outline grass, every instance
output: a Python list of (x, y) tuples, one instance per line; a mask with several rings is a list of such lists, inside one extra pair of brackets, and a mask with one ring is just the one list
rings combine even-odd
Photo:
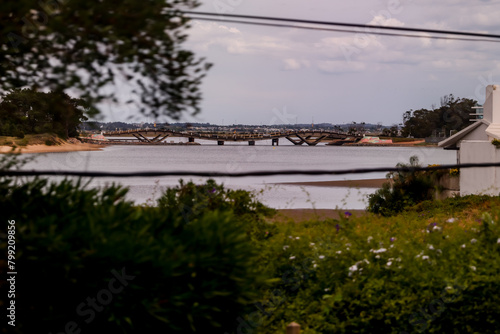
[(29, 145), (49, 145), (47, 146), (56, 145), (61, 145), (65, 141), (54, 134), (50, 134), (46, 133), (48, 134), (43, 134), (25, 135), (25, 137), (21, 139), (21, 138), (6, 136), (0, 136), (0, 146), (6, 146), (19, 147), (17, 146), (23, 147)]

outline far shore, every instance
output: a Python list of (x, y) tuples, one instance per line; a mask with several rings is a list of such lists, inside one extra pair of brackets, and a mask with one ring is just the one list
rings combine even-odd
[(328, 181), (306, 182), (276, 183), (280, 185), (305, 186), (331, 187), (336, 187), (359, 188), (382, 188), (382, 185), (387, 182), (387, 179), (365, 179), (361, 180), (346, 180)]
[(12, 146), (0, 146), (0, 153), (6, 154), (9, 153), (50, 153), (82, 151), (96, 151), (100, 150), (106, 146), (93, 144), (83, 143), (64, 143), (57, 145), (42, 145), (44, 144), (34, 145), (20, 146), (16, 147), (14, 152)]

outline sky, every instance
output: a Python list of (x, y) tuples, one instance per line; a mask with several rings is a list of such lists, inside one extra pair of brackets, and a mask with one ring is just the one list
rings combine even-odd
[[(340, 124), (355, 122), (378, 123), (389, 125), (401, 123), (403, 112), (414, 109), (439, 107), (441, 97), (450, 94), (483, 102), (486, 84), (500, 84), (500, 43), (496, 43), (379, 36), (367, 34), (362, 30), (357, 34), (267, 27), (192, 20), (185, 47), (213, 64), (202, 84), (203, 99), (201, 103), (201, 113), (194, 117), (183, 117), (185, 121), (228, 125), (233, 124), (331, 123)], [(202, 0), (202, 5), (195, 11), (214, 12), (224, 19), (224, 14), (239, 14), (404, 27), (478, 32), (500, 34), (500, 1), (440, 0), (346, 0)], [(108, 121), (122, 120), (124, 113), (113, 112), (115, 106), (104, 106), (104, 110), (108, 109)]]

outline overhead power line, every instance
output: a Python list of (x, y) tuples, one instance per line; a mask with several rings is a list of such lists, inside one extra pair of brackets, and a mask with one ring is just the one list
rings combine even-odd
[[(444, 30), (429, 29), (374, 25), (351, 23), (334, 22), (310, 20), (269, 17), (248, 15), (226, 14), (222, 15), (214, 13), (202, 12), (183, 11), (182, 13), (190, 15), (191, 19), (210, 21), (244, 24), (302, 29), (354, 33), (362, 33), (378, 35), (402, 37), (425, 38), (453, 40), (490, 42), (500, 42), (500, 35), (471, 32)], [(425, 33), (434, 35), (419, 35), (398, 33), (382, 32), (376, 30), (397, 31), (415, 33)], [(320, 26), (332, 26), (362, 29), (364, 30), (317, 27)], [(472, 38), (441, 36), (435, 36), (434, 34), (473, 37)], [(315, 27), (311, 26), (295, 25), (295, 24), (303, 24), (316, 25)], [(279, 23), (261, 22), (263, 21), (286, 22), (284, 23)]]
[(391, 167), (369, 168), (363, 168), (339, 170), (293, 170), (271, 171), (229, 172), (210, 172), (188, 171), (154, 171), (132, 172), (95, 172), (73, 171), (14, 170), (0, 170), (0, 177), (9, 176), (69, 176), (92, 177), (114, 177), (118, 178), (135, 177), (153, 177), (176, 176), (218, 177), (246, 177), (265, 176), (288, 175), (332, 175), (363, 174), (377, 172), (407, 172), (430, 171), (453, 169), (478, 168), (495, 167), (500, 167), (500, 163), (467, 163), (469, 164), (448, 165), (444, 165), (428, 167)]

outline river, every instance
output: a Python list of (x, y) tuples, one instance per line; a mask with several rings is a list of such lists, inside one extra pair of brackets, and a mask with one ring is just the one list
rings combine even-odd
[[(356, 168), (383, 167), (393, 167), (400, 162), (407, 163), (412, 155), (418, 156), (422, 165), (433, 164), (456, 164), (456, 152), (433, 147), (345, 147), (320, 145), (312, 147), (308, 146), (297, 146), (280, 141), (280, 146), (272, 146), (270, 141), (257, 142), (256, 146), (249, 146), (245, 143), (227, 143), (223, 147), (210, 142), (200, 141), (203, 145), (189, 146), (108, 146), (101, 151), (36, 154), (35, 160), (27, 164), (23, 169), (35, 169), (125, 172), (152, 171), (199, 171), (234, 172), (296, 169), (300, 170), (321, 169), (336, 170)], [(274, 208), (365, 209), (367, 195), (373, 193), (375, 189), (362, 188), (354, 189), (347, 188), (283, 185), (275, 183), (384, 178), (386, 173), (371, 173), (339, 176), (306, 176), (302, 175), (237, 178), (233, 177), (216, 179), (228, 188), (255, 191), (262, 202)], [(128, 198), (139, 204), (156, 199), (166, 187), (178, 184), (178, 177), (145, 178), (97, 178), (92, 180), (88, 186), (100, 186), (114, 182), (129, 187)], [(203, 178), (186, 176), (182, 179), (203, 182)]]

